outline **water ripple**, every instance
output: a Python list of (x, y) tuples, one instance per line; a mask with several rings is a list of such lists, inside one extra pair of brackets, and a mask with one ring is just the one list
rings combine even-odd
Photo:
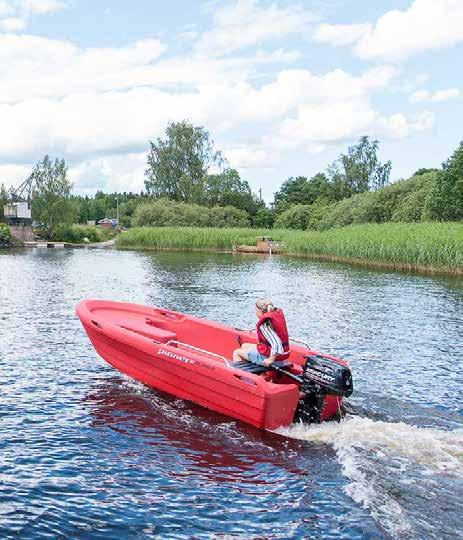
[[(0, 538), (245, 538), (454, 538), (461, 534), (457, 494), (461, 492), (461, 376), (455, 366), (461, 361), (463, 286), (461, 281), (370, 271), (291, 259), (192, 254), (151, 254), (81, 250), (19, 250), (0, 253)], [(293, 427), (282, 433), (266, 433), (147, 388), (115, 372), (96, 355), (74, 314), (75, 303), (88, 296), (160, 305), (250, 328), (254, 323), (252, 307), (255, 296), (270, 296), (287, 310), (290, 331), (322, 350), (350, 358), (358, 390), (351, 401), (353, 414), (345, 423), (306, 428)], [(428, 516), (431, 500), (434, 514)]]

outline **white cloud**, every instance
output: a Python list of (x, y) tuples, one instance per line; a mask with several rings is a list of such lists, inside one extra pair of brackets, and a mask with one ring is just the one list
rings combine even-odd
[(410, 7), (405, 11), (393, 10), (386, 13), (377, 20), (376, 25), (363, 35), (354, 47), (355, 54), (364, 59), (378, 58), (389, 59), (401, 59), (427, 50), (451, 46), (463, 40), (463, 2), (459, 0), (414, 0)]
[(15, 32), (23, 30), (25, 28), (26, 24), (25, 20), (21, 18), (15, 17), (10, 17), (0, 21), (0, 26), (4, 31), (9, 32)]
[(141, 192), (144, 188), (144, 173), (146, 166), (146, 153), (130, 153), (123, 156), (117, 155), (105, 155), (99, 158), (86, 160), (74, 166), (69, 168), (69, 178), (74, 185), (74, 189), (81, 194), (92, 195), (98, 190), (102, 190), (106, 192)]
[(47, 14), (55, 12), (63, 9), (67, 6), (65, 3), (59, 0), (20, 0), (20, 4), (23, 9), (28, 12), (36, 14)]
[(416, 91), (410, 95), (409, 100), (410, 103), (431, 102), (441, 102), (456, 98), (460, 96), (460, 90), (456, 88), (450, 88), (437, 91), (433, 93), (426, 90), (421, 89)]
[(349, 24), (343, 25), (339, 24), (335, 25), (327, 24), (322, 24), (317, 27), (313, 35), (313, 39), (318, 42), (331, 44), (337, 46), (348, 45), (356, 42), (367, 33), (371, 30), (371, 25), (368, 23), (364, 24)]
[[(162, 134), (168, 122), (184, 119), (206, 126), (215, 136), (228, 141), (222, 146), (231, 166), (241, 169), (266, 168), (282, 156), (285, 148), (298, 148), (313, 154), (321, 151), (328, 145), (351, 140), (363, 134), (394, 138), (404, 137), (432, 126), (432, 116), (409, 118), (400, 112), (384, 115), (373, 104), (373, 96), (389, 88), (397, 78), (397, 71), (388, 64), (354, 75), (340, 69), (317, 74), (305, 69), (288, 69), (289, 63), (302, 59), (300, 51), (280, 49), (270, 50), (255, 47), (269, 39), (304, 31), (310, 16), (298, 8), (283, 8), (274, 3), (262, 9), (256, 1), (242, 0), (232, 8), (230, 21), (221, 18), (227, 9), (220, 7), (216, 14), (214, 29), (203, 34), (199, 50), (208, 43), (224, 56), (203, 56), (196, 51), (184, 55), (166, 56), (166, 45), (155, 39), (142, 40), (122, 47), (82, 48), (71, 42), (28, 35), (0, 35), (0, 115), (3, 133), (8, 133), (0, 146), (0, 160), (7, 162), (35, 162), (46, 153), (65, 158), (71, 165), (70, 174), (79, 192), (94, 193), (98, 188), (110, 191), (139, 190), (143, 188), (143, 177), (148, 141)], [(235, 29), (246, 12), (251, 15), (243, 30), (243, 40), (235, 42)], [(252, 134), (252, 142), (245, 144), (239, 133)], [(248, 54), (231, 52), (252, 45), (253, 49)], [(262, 28), (253, 36), (251, 28)], [(302, 16), (302, 21), (293, 17), (295, 13)], [(226, 33), (213, 33), (222, 27)]]
[(316, 105), (306, 105), (299, 107), (295, 117), (284, 120), (281, 124), (277, 134), (269, 138), (268, 143), (276, 147), (291, 148), (305, 147), (310, 153), (316, 153), (324, 149), (324, 145), (336, 142), (346, 142), (365, 134), (384, 139), (400, 139), (407, 137), (416, 132), (421, 132), (432, 128), (434, 121), (432, 113), (425, 112), (414, 119), (410, 119), (401, 113), (397, 113), (387, 116), (382, 115), (372, 108), (368, 100), (354, 99)]
[(450, 88), (452, 89), (441, 90), (434, 93), (431, 98), (431, 101), (436, 102), (446, 101), (460, 96), (460, 90), (455, 88)]
[(379, 17), (376, 23), (350, 24), (322, 24), (318, 26), (313, 35), (313, 40), (325, 43), (329, 43), (335, 46), (352, 45), (354, 54), (363, 59), (372, 59), (379, 58), (387, 61), (400, 60), (427, 50), (449, 47), (463, 40), (463, 0), (414, 0), (407, 10), (392, 10)]
[(11, 164), (0, 164), (0, 183), (3, 183), (7, 186), (13, 186), (17, 187), (30, 175), (32, 168), (32, 164), (29, 165), (9, 163)]
[(231, 168), (248, 169), (268, 167), (270, 165), (274, 162), (274, 155), (270, 154), (269, 151), (260, 145), (252, 144), (248, 144), (244, 145), (234, 146), (224, 148), (224, 155), (226, 156)]
[(430, 92), (426, 90), (421, 89), (414, 92), (410, 95), (409, 100), (410, 103), (417, 103), (429, 100), (430, 98)]
[(17, 0), (15, 5), (5, 0), (0, 0), (0, 29), (6, 32), (18, 32), (24, 30), (31, 15), (41, 15), (53, 13), (66, 7), (65, 3), (60, 0)]
[(9, 2), (8, 2), (4, 0), (0, 0), (0, 17), (4, 17), (10, 15), (15, 12), (12, 6)]
[[(0, 36), (6, 46), (0, 48), (0, 74), (5, 81), (0, 91), (0, 115), (4, 129), (10, 134), (0, 148), (0, 158), (11, 159), (15, 156), (35, 160), (47, 153), (78, 159), (82, 156), (139, 151), (147, 147), (147, 141), (161, 134), (168, 122), (187, 118), (193, 122), (205, 125), (215, 133), (229, 132), (250, 123), (264, 141), (267, 133), (279, 132), (283, 147), (304, 146), (312, 152), (318, 152), (323, 145), (354, 137), (365, 132), (384, 129), (384, 125), (391, 125), (388, 135), (395, 137), (406, 131), (394, 127), (399, 121), (385, 119), (370, 105), (370, 95), (384, 89), (397, 74), (389, 65), (372, 69), (356, 77), (339, 69), (318, 76), (305, 69), (287, 69), (279, 72), (271, 82), (258, 86), (249, 82), (249, 73), (243, 66), (254, 66), (267, 59), (259, 52), (249, 59), (208, 60), (196, 61), (191, 57), (157, 60), (164, 47), (158, 41), (150, 40), (119, 49), (80, 49), (71, 43), (26, 36)], [(274, 153), (275, 145), (256, 147), (244, 150), (242, 145), (235, 144), (229, 157), (236, 167), (251, 167), (268, 161), (269, 148)], [(179, 81), (190, 85), (182, 91), (174, 91), (166, 83), (173, 82), (175, 89)]]
[(158, 40), (150, 39), (136, 42), (126, 47), (116, 48), (99, 48), (79, 49), (74, 43), (26, 35), (0, 35), (0, 78), (2, 82), (0, 89), (0, 103), (6, 103), (41, 97), (59, 97), (81, 91), (120, 89), (139, 85), (150, 84), (155, 80), (156, 74), (150, 65), (165, 49)]
[(266, 7), (256, 0), (238, 0), (234, 3), (229, 4), (216, 10), (213, 16), (213, 28), (202, 35), (197, 44), (197, 50), (205, 55), (220, 56), (229, 54), (250, 46), (258, 45), (270, 40), (274, 41), (289, 35), (307, 32), (307, 25), (317, 19), (312, 13), (298, 6), (279, 7), (275, 2)]

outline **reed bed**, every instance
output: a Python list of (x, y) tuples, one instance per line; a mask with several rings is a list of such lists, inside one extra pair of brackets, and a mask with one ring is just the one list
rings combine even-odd
[(143, 227), (131, 229), (117, 237), (117, 247), (125, 247), (145, 249), (200, 250), (231, 250), (233, 244), (255, 245), (257, 235), (269, 235), (275, 237), (272, 230), (244, 228), (208, 228), (186, 227)]
[(286, 253), (330, 260), (340, 260), (395, 268), (426, 269), (461, 275), (463, 271), (463, 223), (395, 223), (354, 225), (323, 231), (299, 231), (289, 230), (194, 228), (184, 227), (134, 228), (118, 237), (117, 246), (121, 248), (177, 250), (230, 250), (233, 244), (255, 245), (256, 237), (260, 235), (272, 236), (273, 240), (286, 242)]

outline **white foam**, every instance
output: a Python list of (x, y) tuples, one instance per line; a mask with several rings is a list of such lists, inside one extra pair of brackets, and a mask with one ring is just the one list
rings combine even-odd
[(412, 526), (403, 508), (392, 492), (384, 488), (389, 474), (396, 475), (402, 485), (418, 481), (406, 477), (406, 470), (418, 466), (421, 471), (430, 475), (441, 474), (459, 478), (463, 478), (463, 429), (446, 431), (429, 428), (421, 428), (403, 423), (390, 423), (358, 417), (350, 417), (339, 423), (326, 423), (308, 426), (302, 424), (280, 429), (278, 433), (298, 439), (331, 444), (335, 449), (345, 477), (350, 481), (345, 490), (352, 499), (369, 510), (372, 516), (394, 537), (406, 536), (412, 532)]

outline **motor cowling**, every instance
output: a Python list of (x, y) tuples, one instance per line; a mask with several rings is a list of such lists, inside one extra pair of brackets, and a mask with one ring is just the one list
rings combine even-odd
[(306, 362), (303, 368), (302, 382), (300, 387), (301, 393), (299, 401), (295, 413), (294, 421), (306, 423), (320, 423), (325, 402), (326, 395), (334, 395), (340, 397), (349, 397), (353, 391), (353, 383), (351, 371), (348, 367), (324, 356), (318, 355), (305, 356)]
[(341, 364), (330, 358), (319, 355), (306, 356), (306, 363), (303, 369), (303, 379), (305, 383), (310, 383), (318, 385), (326, 394), (334, 395), (344, 397), (349, 397), (353, 391), (353, 382), (351, 370), (346, 366)]

